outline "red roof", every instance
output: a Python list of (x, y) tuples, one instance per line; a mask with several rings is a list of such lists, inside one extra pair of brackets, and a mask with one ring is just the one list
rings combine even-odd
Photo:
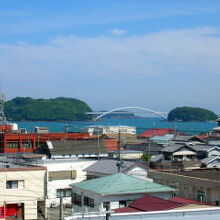
[(203, 204), (210, 205), (210, 204), (202, 202), (201, 202), (194, 200), (181, 197), (171, 197), (173, 198), (169, 198), (169, 201), (177, 202), (183, 204), (183, 205), (194, 204), (201, 204), (199, 205)]
[(157, 211), (169, 210), (191, 204), (197, 204), (201, 205), (204, 204), (209, 205), (211, 204), (199, 202), (195, 200), (183, 198), (184, 197), (174, 197), (167, 199), (163, 199), (148, 195), (146, 195), (137, 200), (132, 203), (127, 207), (116, 209), (113, 210), (114, 212), (119, 213), (138, 212)]
[(153, 137), (156, 136), (160, 136), (170, 133), (174, 133), (174, 130), (173, 129), (165, 128), (155, 128), (147, 130), (146, 131), (138, 135), (138, 137), (145, 138)]
[(143, 197), (137, 200), (129, 205), (130, 208), (134, 208), (139, 210), (142, 211), (159, 211), (172, 209), (177, 207), (182, 206), (182, 204), (178, 202), (167, 200), (159, 198), (153, 196), (147, 195), (148, 196), (143, 196)]

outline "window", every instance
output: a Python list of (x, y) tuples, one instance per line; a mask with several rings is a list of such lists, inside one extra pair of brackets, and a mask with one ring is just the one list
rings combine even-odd
[(198, 190), (197, 193), (197, 200), (201, 202), (204, 202), (206, 200), (206, 196), (204, 191), (202, 190)]
[(9, 189), (24, 188), (24, 180), (9, 180), (11, 181), (6, 181), (6, 188)]
[(6, 181), (6, 187), (7, 189), (11, 189), (18, 188), (18, 181)]
[(94, 207), (94, 199), (92, 199), (88, 197), (84, 196), (84, 205), (92, 207)]
[(77, 205), (80, 206), (82, 205), (82, 196), (75, 193), (73, 193), (72, 199), (72, 203)]
[(71, 197), (71, 189), (67, 188), (65, 189), (57, 189), (57, 198), (64, 197)]
[(71, 179), (75, 179), (77, 174), (76, 170), (65, 170), (63, 171), (53, 171), (49, 172), (48, 177), (49, 177), (49, 181), (58, 180)]
[(28, 149), (28, 148), (32, 148), (32, 143), (31, 142), (27, 140), (28, 141), (24, 141), (23, 144), (22, 142), (23, 148)]
[(7, 148), (18, 148), (19, 146), (18, 142), (10, 142), (12, 143), (7, 143)]
[(126, 206), (126, 201), (119, 201), (119, 208), (127, 207)]

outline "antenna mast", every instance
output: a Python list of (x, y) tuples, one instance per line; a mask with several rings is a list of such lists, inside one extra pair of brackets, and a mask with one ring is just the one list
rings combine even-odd
[(3, 93), (1, 93), (1, 88), (0, 90), (0, 125), (4, 124), (8, 124), (8, 122), (5, 116), (4, 111), (4, 105), (5, 97)]

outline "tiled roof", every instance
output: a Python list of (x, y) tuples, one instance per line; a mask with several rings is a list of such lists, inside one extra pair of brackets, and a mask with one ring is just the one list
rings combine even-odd
[(127, 194), (144, 193), (165, 192), (171, 192), (176, 191), (176, 189), (163, 185), (151, 182), (144, 180), (131, 176), (130, 176), (120, 173), (112, 175), (89, 180), (78, 183), (72, 184), (70, 185), (74, 188), (79, 188), (82, 190), (87, 190), (100, 194), (104, 195), (119, 194)]
[(146, 131), (138, 135), (138, 137), (145, 138), (153, 137), (156, 136), (160, 136), (170, 133), (174, 133), (174, 130), (173, 129), (165, 128), (155, 128), (147, 130)]

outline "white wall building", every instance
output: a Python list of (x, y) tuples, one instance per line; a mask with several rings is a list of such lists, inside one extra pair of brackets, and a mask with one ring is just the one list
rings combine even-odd
[(84, 132), (88, 133), (92, 136), (93, 135), (97, 135), (97, 134), (101, 135), (106, 134), (110, 134), (119, 133), (120, 130), (120, 133), (123, 133), (136, 135), (136, 127), (132, 126), (103, 126), (99, 125), (101, 126), (91, 126), (83, 129)]
[(58, 206), (60, 201), (59, 197), (63, 195), (63, 203), (66, 204), (71, 203), (71, 188), (69, 184), (80, 182), (86, 179), (86, 172), (83, 170), (97, 161), (98, 160), (92, 159), (80, 159), (74, 158), (76, 159), (49, 159), (43, 160), (39, 162), (41, 166), (47, 167), (48, 174), (47, 191), (48, 192), (47, 207)]

